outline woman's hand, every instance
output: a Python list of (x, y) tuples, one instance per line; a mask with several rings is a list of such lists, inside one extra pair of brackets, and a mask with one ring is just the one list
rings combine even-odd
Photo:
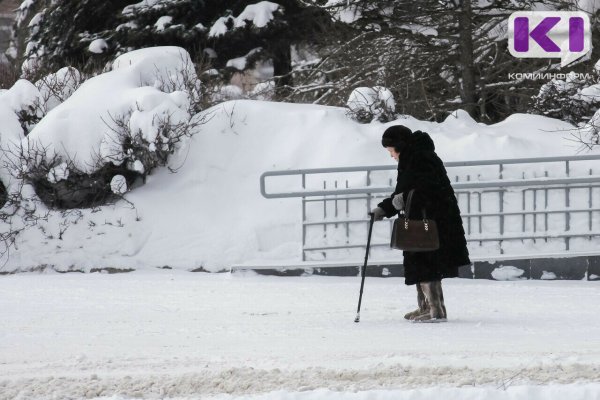
[(402, 193), (395, 195), (392, 200), (392, 205), (393, 205), (395, 209), (399, 211), (404, 209), (405, 205), (404, 203)]
[(374, 213), (374, 220), (377, 221), (382, 221), (385, 216), (385, 212), (382, 208), (378, 207), (375, 207), (371, 212), (373, 215)]

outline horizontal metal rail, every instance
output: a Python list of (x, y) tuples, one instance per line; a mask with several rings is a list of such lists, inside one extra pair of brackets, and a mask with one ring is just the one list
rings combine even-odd
[[(586, 233), (577, 233), (571, 234), (561, 233), (547, 234), (549, 233), (539, 234), (517, 235), (505, 235), (500, 238), (497, 236), (467, 237), (466, 242), (482, 242), (497, 241), (520, 240), (549, 239), (577, 238), (580, 237), (584, 238), (600, 236), (600, 232), (588, 232)], [(364, 248), (365, 244), (345, 244), (343, 245), (320, 246), (312, 247), (305, 247), (304, 250), (307, 251), (332, 250), (338, 249), (357, 248)], [(388, 242), (384, 243), (371, 243), (370, 246), (381, 247), (389, 247), (391, 243)]]
[[(530, 210), (510, 212), (496, 213), (461, 213), (461, 218), (476, 217), (497, 217), (502, 215), (507, 216), (535, 215), (552, 214), (579, 213), (600, 212), (600, 208), (582, 208), (580, 209), (567, 208), (563, 209), (543, 210)], [(318, 225), (324, 225), (352, 223), (362, 223), (369, 222), (369, 218), (364, 218), (362, 219), (339, 219), (331, 220), (309, 221), (304, 221), (303, 225), (307, 226)]]
[[(454, 190), (469, 189), (501, 188), (516, 187), (528, 187), (543, 186), (552, 189), (552, 186), (557, 185), (596, 184), (600, 185), (600, 175), (594, 175), (578, 178), (534, 178), (534, 179), (474, 181), (452, 183)], [(349, 189), (341, 189), (310, 191), (300, 191), (283, 193), (269, 194), (264, 191), (264, 183), (262, 183), (262, 178), (273, 175), (261, 175), (261, 193), (266, 198), (278, 198), (303, 197), (341, 195), (351, 194), (378, 193), (389, 193), (393, 191), (393, 187), (360, 187)], [(331, 201), (337, 199), (327, 199)]]
[[(301, 176), (328, 173), (365, 172), (375, 171), (396, 170), (398, 166), (392, 165), (381, 165), (325, 168), (303, 169), (276, 171), (269, 171), (262, 174), (260, 178), (260, 186), (261, 194), (266, 198), (301, 197), (339, 194), (380, 193), (389, 192), (389, 187), (368, 187), (348, 189), (311, 191), (302, 191), (272, 194), (266, 192), (266, 178), (278, 176)], [(499, 159), (489, 160), (448, 162), (444, 163), (446, 168), (458, 167), (489, 166), (497, 165), (499, 166), (519, 164), (535, 164), (557, 162), (570, 162), (600, 160), (600, 155), (586, 155), (582, 156), (568, 156), (510, 159)], [(459, 182), (453, 184), (455, 190), (470, 188), (502, 187), (513, 186), (518, 186), (523, 184), (512, 185), (508, 182), (519, 182), (523, 180), (500, 180), (489, 181)], [(536, 181), (541, 185), (561, 184), (560, 179), (538, 178), (533, 181)], [(598, 182), (600, 176), (584, 177), (579, 183)], [(574, 184), (579, 182), (570, 182)]]
[[(503, 242), (512, 241), (562, 239), (566, 250), (570, 251), (570, 240), (574, 238), (599, 238), (600, 206), (597, 188), (600, 188), (600, 168), (596, 169), (589, 163), (582, 165), (577, 162), (600, 160), (600, 155), (550, 157), (448, 162), (444, 164), (453, 180), (452, 185), (460, 205), (467, 241), (472, 244), (487, 242), (499, 242), (500, 256), (504, 256)], [(378, 171), (396, 171), (397, 165), (362, 166), (304, 169), (264, 172), (260, 178), (260, 191), (265, 198), (302, 198), (302, 230), (303, 252), (302, 259), (306, 261), (306, 252), (320, 252), (325, 259), (327, 250), (364, 248), (366, 244), (351, 244), (350, 225), (363, 224), (368, 227), (367, 212), (379, 201), (390, 196), (394, 189), (392, 176), (378, 175), (378, 183), (374, 184), (372, 173)], [(274, 192), (267, 190), (267, 180), (274, 177), (292, 177), (294, 181), (287, 180), (287, 186), (294, 190)], [(509, 218), (522, 217), (519, 224), (521, 233), (516, 234), (508, 229), (507, 222)], [(365, 218), (356, 217), (356, 210), (350, 211), (349, 205), (361, 201), (365, 210)], [(495, 166), (498, 170), (477, 169), (470, 174), (464, 169), (452, 172), (452, 168), (475, 167)], [(576, 214), (588, 214), (583, 224), (580, 218), (576, 226), (571, 222)], [(532, 169), (543, 176), (525, 178)], [(373, 243), (374, 247), (390, 245), (387, 243)], [(508, 165), (526, 165), (530, 166), (507, 168)], [(322, 179), (322, 189), (314, 189), (315, 184), (319, 185)], [(315, 241), (323, 246), (308, 245)], [(562, 167), (551, 163), (565, 163)], [(329, 230), (332, 225), (336, 226), (336, 230)], [(581, 200), (585, 201), (587, 208), (582, 205)], [(527, 251), (526, 245), (522, 245), (523, 251)], [(557, 224), (563, 227), (557, 231)], [(523, 178), (514, 178), (522, 174)], [(514, 219), (511, 226), (514, 230)]]

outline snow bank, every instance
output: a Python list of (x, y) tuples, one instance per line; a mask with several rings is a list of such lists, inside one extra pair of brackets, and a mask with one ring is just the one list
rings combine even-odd
[[(167, 265), (175, 268), (219, 270), (238, 263), (271, 261), (298, 262), (301, 256), (301, 222), (300, 199), (265, 199), (259, 192), (259, 176), (269, 170), (389, 164), (395, 163), (380, 145), (381, 134), (387, 127), (398, 123), (430, 133), (436, 145), (436, 151), (445, 161), (562, 155), (572, 155), (578, 149), (567, 139), (572, 126), (562, 121), (535, 115), (516, 114), (497, 124), (489, 125), (477, 123), (460, 109), (441, 123), (422, 121), (410, 117), (387, 123), (360, 124), (348, 119), (343, 108), (309, 105), (240, 100), (223, 103), (205, 112), (209, 120), (171, 160), (171, 166), (180, 168), (175, 175), (164, 168), (149, 176), (146, 185), (127, 194), (135, 209), (125, 205), (102, 208), (102, 213), (86, 214), (76, 226), (71, 227), (62, 241), (48, 240), (28, 232), (21, 239), (22, 246), (4, 268), (10, 270), (48, 264), (64, 269), (74, 268), (86, 270), (110, 266), (141, 268)], [(30, 135), (61, 152), (76, 155), (80, 166), (84, 168), (92, 153), (110, 133), (100, 116), (123, 111), (134, 105), (140, 108), (132, 114), (130, 123), (152, 135), (151, 117), (159, 110), (181, 110), (186, 101), (177, 94), (164, 93), (151, 86), (155, 81), (155, 59), (163, 54), (171, 54), (170, 63), (160, 70), (165, 74), (181, 66), (175, 48), (160, 48), (141, 53), (124, 55), (117, 60), (113, 71), (88, 81), (64, 103), (51, 111)], [(92, 239), (108, 229), (115, 235), (103, 244)], [(123, 222), (100, 229), (98, 222), (103, 220)]]

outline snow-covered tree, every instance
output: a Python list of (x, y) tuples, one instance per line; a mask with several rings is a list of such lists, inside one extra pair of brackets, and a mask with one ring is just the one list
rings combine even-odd
[(331, 17), (318, 7), (304, 4), (297, 0), (256, 1), (239, 1), (229, 14), (222, 16), (211, 25), (208, 34), (208, 42), (218, 56), (217, 67), (228, 69), (229, 72), (242, 72), (256, 67), (259, 61), (271, 65), (275, 90), (279, 97), (287, 96), (293, 87), (292, 64), (292, 46), (317, 42), (331, 23)]
[[(328, 2), (326, 7), (338, 20), (346, 25), (347, 30), (338, 30), (339, 35), (333, 37), (328, 52), (322, 52), (317, 72), (323, 79), (313, 86), (328, 89), (318, 101), (327, 104), (341, 104), (356, 86), (383, 86), (391, 89), (395, 97), (398, 111), (422, 118), (442, 119), (452, 110), (460, 107), (468, 111), (473, 117), (486, 121), (498, 120), (515, 111), (526, 111), (533, 95), (537, 94), (543, 82), (517, 80), (509, 76), (509, 72), (530, 72), (560, 69), (557, 60), (529, 59), (517, 59), (508, 52), (507, 19), (514, 11), (535, 9), (541, 2), (518, 0), (491, 0), (487, 1), (461, 0), (425, 0), (416, 2), (405, 0), (341, 0)], [(543, 3), (546, 9), (576, 9), (572, 1), (552, 0)]]
[(579, 125), (590, 120), (594, 114), (600, 107), (600, 75), (596, 69), (588, 78), (581, 78), (571, 71), (564, 79), (554, 79), (542, 85), (539, 92), (534, 98), (534, 102), (531, 109), (532, 112), (567, 121), (575, 125)]
[(114, 57), (132, 50), (151, 46), (172, 45), (185, 48), (196, 62), (208, 63), (219, 71), (221, 77), (227, 80), (234, 74), (254, 69), (260, 60), (269, 71), (261, 77), (272, 79), (279, 90), (287, 90), (291, 84), (291, 46), (298, 43), (311, 42), (320, 36), (331, 19), (329, 15), (318, 7), (305, 5), (299, 0), (254, 1), (227, 0), (216, 2), (208, 2), (201, 0), (144, 0), (140, 2), (123, 0), (98, 3), (90, 0), (27, 0), (23, 5), (17, 28), (19, 38), (25, 36), (26, 45), (19, 47), (15, 39), (12, 54), (14, 59), (24, 59), (23, 68), (33, 73), (37, 71), (52, 72), (66, 65), (73, 65), (85, 73), (96, 73)]

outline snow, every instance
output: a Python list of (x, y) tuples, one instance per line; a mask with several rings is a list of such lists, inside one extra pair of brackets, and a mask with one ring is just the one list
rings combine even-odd
[(88, 48), (90, 52), (97, 54), (100, 54), (104, 52), (108, 49), (108, 45), (106, 41), (104, 39), (98, 38), (100, 39), (96, 39), (91, 42)]
[(133, 170), (138, 172), (140, 173), (144, 173), (145, 170), (143, 165), (141, 161), (140, 160), (136, 160), (133, 165)]
[(225, 85), (220, 88), (219, 92), (213, 95), (213, 100), (220, 100), (224, 101), (234, 99), (239, 99), (243, 97), (243, 90), (239, 86), (235, 85)]
[(122, 194), (126, 193), (128, 189), (125, 177), (121, 175), (115, 175), (112, 179), (110, 184), (111, 186), (111, 191), (114, 193), (118, 194)]
[(328, 0), (324, 7), (325, 9), (329, 9), (331, 14), (333, 18), (341, 22), (345, 23), (350, 24), (356, 21), (362, 17), (362, 13), (360, 7), (353, 4), (351, 6), (348, 0)]
[(31, 7), (35, 2), (35, 0), (23, 0), (19, 7), (19, 10), (23, 11)]
[[(389, 154), (380, 145), (381, 133), (389, 126), (398, 123), (430, 133), (441, 158), (446, 161), (562, 155), (574, 155), (578, 149), (568, 140), (572, 125), (558, 120), (536, 115), (516, 114), (497, 124), (487, 125), (476, 122), (460, 109), (440, 123), (418, 120), (409, 116), (389, 123), (359, 124), (349, 119), (344, 108), (305, 104), (291, 104), (262, 101), (238, 100), (220, 104), (204, 112), (208, 121), (171, 159), (170, 166), (179, 170), (174, 174), (164, 167), (149, 175), (145, 185), (127, 193), (125, 197), (135, 205), (135, 209), (124, 203), (103, 207), (96, 213), (83, 209), (81, 222), (69, 227), (62, 240), (56, 239), (61, 218), (58, 214), (44, 224), (55, 239), (49, 239), (37, 230), (28, 230), (17, 241), (18, 246), (2, 269), (6, 271), (29, 269), (41, 265), (51, 265), (58, 270), (81, 269), (85, 271), (108, 266), (145, 269), (163, 265), (186, 270), (201, 267), (216, 271), (241, 263), (298, 262), (301, 256), (301, 199), (264, 199), (259, 190), (259, 176), (269, 170), (392, 164)], [(173, 64), (162, 70), (164, 74), (180, 65), (176, 50), (168, 51), (157, 49), (121, 56), (115, 63), (115, 70), (98, 76), (86, 82), (68, 99), (49, 113), (28, 136), (44, 138), (50, 143), (64, 143), (56, 150), (76, 154), (79, 162), (88, 154), (99, 153), (118, 162), (123, 156), (118, 148), (110, 148), (116, 141), (99, 117), (109, 111), (113, 114), (132, 106), (139, 107), (132, 116), (131, 121), (151, 138), (156, 134), (151, 124), (154, 115), (164, 109), (179, 110), (185, 95), (164, 93), (154, 87), (155, 57), (164, 53)], [(240, 87), (232, 86), (228, 95), (242, 96)], [(365, 234), (363, 230), (352, 233), (359, 242)], [(549, 199), (559, 208), (561, 204), (557, 194)], [(494, 255), (497, 250), (492, 246), (481, 249)], [(560, 230), (560, 221), (550, 221)], [(555, 252), (556, 244), (548, 243)], [(86, 136), (80, 134), (85, 127)], [(284, 185), (280, 189), (293, 189)], [(102, 224), (106, 220), (114, 225)]]
[(496, 268), (492, 271), (491, 276), (496, 280), (501, 280), (505, 281), (516, 280), (520, 279), (524, 272), (524, 270), (518, 268), (513, 266), (503, 266)]
[(426, 36), (438, 36), (438, 31), (434, 28), (429, 26), (425, 26), (420, 24), (405, 24), (397, 26), (400, 28), (409, 30), (413, 32), (414, 33)]
[(176, 1), (174, 0), (143, 0), (141, 2), (129, 5), (124, 8), (122, 12), (123, 16), (128, 16), (133, 15), (137, 12), (143, 11), (147, 9), (155, 9), (160, 8), (165, 6), (169, 3)]
[(138, 28), (138, 24), (137, 23), (133, 21), (129, 21), (129, 22), (122, 24), (118, 25), (116, 29), (118, 31), (125, 29), (130, 29), (134, 30)]
[(236, 69), (240, 71), (242, 71), (246, 68), (247, 58), (246, 56), (242, 56), (237, 58), (228, 60), (226, 64), (227, 67), (231, 67)]
[(259, 52), (263, 49), (259, 47), (260, 48), (255, 48), (251, 50), (245, 55), (244, 56), (233, 59), (228, 60), (226, 64), (227, 67), (231, 67), (236, 69), (240, 71), (242, 71), (246, 69), (247, 62), (247, 58), (258, 52)]
[[(37, 105), (44, 102), (37, 87), (27, 80), (21, 79), (16, 82), (10, 89), (0, 93), (0, 121), (2, 121), (0, 128), (0, 148), (9, 151), (15, 150), (15, 146), (22, 140), (24, 133), (18, 117), (18, 112), (35, 110)], [(13, 161), (14, 157), (2, 151), (0, 154), (0, 178), (9, 191), (19, 186), (17, 181), (12, 178), (10, 169), (6, 166)]]
[(56, 183), (62, 180), (63, 180), (67, 179), (69, 175), (69, 171), (68, 166), (66, 163), (62, 163), (51, 169), (50, 170), (47, 177), (48, 181), (52, 183)]
[(29, 28), (35, 27), (35, 26), (39, 25), (42, 19), (43, 13), (41, 12), (39, 13), (37, 13), (33, 16), (28, 25)]
[(280, 5), (269, 1), (260, 1), (260, 2), (246, 6), (245, 8), (235, 20), (235, 28), (245, 27), (248, 22), (258, 28), (264, 27), (274, 18), (273, 14), (280, 9)]
[(275, 90), (275, 81), (265, 81), (267, 82), (262, 82), (255, 85), (253, 89), (248, 94), (253, 98), (259, 100), (269, 100), (274, 92)]
[(114, 130), (114, 119), (123, 118), (133, 132), (141, 131), (143, 137), (150, 141), (156, 138), (160, 118), (169, 115), (174, 123), (186, 119), (187, 106), (181, 103), (181, 94), (166, 93), (158, 89), (164, 82), (177, 81), (177, 77), (186, 72), (194, 79), (195, 75), (189, 54), (176, 47), (156, 47), (133, 51), (117, 58), (113, 64), (112, 71), (93, 77), (82, 84), (66, 101), (55, 108), (33, 129), (26, 139), (27, 145), (31, 148), (47, 148), (50, 155), (55, 154), (64, 159), (72, 159), (76, 168), (87, 173), (92, 172), (102, 166), (100, 161), (119, 163), (123, 158)]
[(210, 28), (208, 36), (211, 37), (217, 37), (225, 34), (228, 30), (227, 26), (227, 22), (230, 20), (234, 20), (234, 18), (230, 16), (226, 16), (228, 17), (221, 17), (215, 21), (215, 22)]
[(227, 22), (232, 21), (233, 25), (233, 29), (242, 28), (248, 25), (258, 28), (263, 28), (274, 18), (273, 14), (279, 10), (280, 6), (275, 3), (267, 1), (263, 1), (246, 6), (244, 10), (236, 17), (231, 16), (221, 17), (214, 22), (209, 31), (208, 37), (217, 37), (223, 35), (228, 32)]
[(360, 324), (354, 323), (360, 281), (359, 277), (267, 277), (250, 273), (210, 274), (156, 269), (125, 274), (77, 274), (35, 273), (4, 276), (0, 278), (0, 308), (4, 310), (0, 336), (0, 398), (113, 398), (216, 399), (375, 399), (408, 398), (527, 399), (568, 398), (597, 399), (600, 393), (600, 320), (589, 317), (600, 313), (600, 294), (596, 282), (444, 280), (444, 293), (450, 321), (444, 324), (411, 324), (402, 317), (416, 306), (416, 288), (405, 286), (402, 278), (366, 278)]
[(590, 103), (592, 102), (596, 102), (600, 100), (600, 84), (595, 84), (588, 87), (583, 88), (578, 94), (573, 97), (576, 99), (580, 99)]
[(554, 272), (544, 271), (540, 279), (545, 280), (553, 280), (557, 278), (556, 274)]
[(45, 111), (48, 112), (57, 106), (73, 94), (82, 82), (83, 78), (78, 70), (72, 67), (63, 67), (55, 73), (46, 76), (35, 83), (35, 85), (38, 89), (41, 97), (44, 101)]
[(158, 19), (154, 25), (155, 29), (158, 31), (162, 31), (166, 29), (167, 25), (171, 25), (172, 23), (172, 19), (174, 19), (170, 16), (163, 16)]
[(350, 110), (355, 113), (361, 111), (361, 110), (374, 113), (376, 116), (385, 110), (393, 112), (395, 109), (395, 103), (393, 95), (389, 89), (380, 86), (376, 86), (372, 88), (368, 87), (361, 87), (354, 89), (351, 93), (347, 102), (347, 105)]
[[(93, 210), (81, 210), (81, 218), (58, 239), (63, 218), (57, 211), (38, 229), (27, 230), (19, 237), (10, 258), (0, 269), (4, 271), (27, 270), (46, 264), (60, 270), (80, 269), (87, 271), (97, 267), (150, 268), (163, 265), (186, 270), (201, 267), (213, 271), (228, 269), (233, 263), (296, 262), (301, 258), (302, 228), (300, 198), (266, 200), (258, 190), (261, 173), (272, 170), (394, 164), (380, 144), (381, 134), (389, 126), (399, 123), (430, 134), (443, 161), (573, 155), (580, 149), (569, 140), (574, 127), (566, 122), (537, 115), (515, 114), (496, 124), (477, 123), (464, 110), (457, 110), (440, 123), (417, 120), (409, 115), (388, 123), (358, 124), (347, 117), (345, 108), (246, 100), (225, 102), (203, 112), (206, 122), (190, 140), (183, 141), (168, 166), (178, 170), (174, 175), (168, 168), (156, 169), (144, 185), (126, 193), (125, 198), (133, 204), (122, 202)], [(66, 100), (52, 108), (24, 140), (28, 145), (38, 143), (57, 153), (63, 161), (73, 159), (75, 167), (88, 172), (95, 170), (95, 156), (119, 165), (125, 158), (118, 134), (106, 124), (121, 115), (130, 129), (155, 145), (148, 148), (152, 151), (163, 145), (156, 122), (169, 114), (176, 122), (185, 120), (190, 99), (178, 85), (173, 93), (161, 90), (161, 81), (176, 80), (181, 71), (195, 77), (189, 55), (176, 47), (158, 47), (133, 51), (117, 58), (109, 71), (88, 80), (68, 97), (75, 84), (67, 84)], [(1, 140), (20, 143), (23, 135), (16, 113), (32, 104), (44, 90), (22, 79), (11, 90), (0, 93)], [(556, 241), (545, 243), (518, 243), (518, 253), (560, 251)], [(542, 169), (529, 167), (525, 170), (505, 168), (504, 178), (538, 177), (544, 174)], [(560, 214), (548, 217), (549, 232), (560, 232), (565, 226)], [(217, 95), (225, 98), (240, 97), (244, 94), (238, 86), (227, 86)], [(379, 224), (373, 238), (381, 242), (389, 240), (387, 225)], [(550, 210), (566, 205), (559, 193), (549, 193)], [(574, 188), (571, 207), (586, 207), (588, 193), (577, 196)], [(380, 248), (373, 251), (373, 257), (390, 259), (399, 255)], [(572, 242), (573, 249), (588, 251), (594, 244), (586, 240)], [(496, 255), (499, 250), (493, 244), (476, 249), (483, 254)], [(564, 167), (545, 165), (543, 169), (564, 177)], [(505, 200), (521, 204), (518, 192), (507, 192)], [(351, 241), (358, 242), (364, 239), (364, 230), (353, 230)], [(298, 188), (294, 182), (282, 182), (277, 190), (292, 190)], [(573, 217), (571, 229), (578, 229), (587, 222)], [(595, 166), (592, 162), (570, 168), (586, 171)], [(132, 159), (128, 168), (141, 171), (144, 166)], [(493, 231), (498, 225), (489, 221), (484, 223), (485, 231)], [(10, 180), (6, 170), (0, 169), (3, 182)], [(356, 218), (364, 217), (365, 210), (357, 210)], [(508, 269), (496, 272), (507, 278)], [(520, 221), (515, 225), (506, 225), (520, 231)], [(67, 77), (66, 71), (60, 70), (58, 76)], [(528, 219), (526, 229), (533, 223)]]
[(600, 9), (600, 1), (596, 0), (576, 0), (577, 10), (584, 11), (592, 16)]

